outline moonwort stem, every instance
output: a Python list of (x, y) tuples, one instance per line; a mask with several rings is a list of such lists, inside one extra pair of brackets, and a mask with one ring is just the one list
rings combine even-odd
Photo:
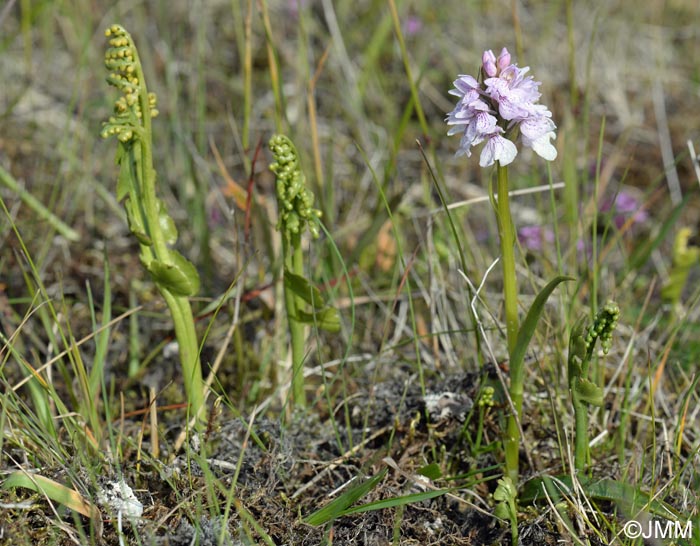
[[(302, 304), (301, 298), (295, 294), (289, 289), (285, 287), (285, 295), (288, 321), (290, 332), (292, 356), (292, 391), (294, 404), (299, 407), (304, 407), (306, 403), (304, 386), (303, 365), (305, 354), (305, 346), (304, 325), (299, 319), (298, 314)], [(301, 245), (301, 237), (299, 233), (291, 235), (290, 248), (285, 249), (288, 270), (298, 276), (303, 276), (303, 255)]]
[[(514, 246), (515, 238), (509, 202), (508, 185), (508, 168), (497, 162), (497, 218), (500, 239), (507, 341), (508, 351), (512, 355), (517, 342), (518, 327), (517, 281), (515, 271), (515, 265)], [(505, 449), (506, 471), (514, 483), (518, 483), (518, 476), (520, 433), (518, 422), (522, 410), (523, 388), (523, 364), (514, 362), (515, 366), (511, 367), (511, 377), (510, 394), (516, 414), (509, 416), (504, 444)]]
[[(200, 423), (205, 417), (203, 412), (204, 402), (204, 395), (198, 342), (191, 307), (187, 297), (173, 294), (164, 286), (156, 283), (168, 307), (172, 318), (179, 351), (185, 389), (190, 411)], [(153, 252), (159, 260), (169, 261), (170, 251), (158, 221), (159, 213), (156, 192), (156, 172), (153, 166), (151, 116), (145, 113), (142, 118), (144, 133), (141, 148), (141, 164), (143, 185), (141, 197), (150, 236), (153, 242)], [(142, 112), (149, 112), (149, 96), (137, 50), (133, 48), (137, 76), (142, 83), (139, 94)], [(148, 253), (148, 247), (144, 250)]]
[(589, 441), (588, 430), (588, 411), (586, 406), (577, 393), (573, 390), (572, 395), (572, 400), (574, 409), (575, 427), (575, 439), (574, 466), (577, 472), (583, 472), (588, 462), (588, 445)]
[(204, 397), (204, 392), (197, 336), (194, 326), (194, 319), (189, 301), (186, 297), (174, 295), (164, 287), (158, 287), (170, 311), (178, 344), (180, 358), (186, 395), (189, 402), (191, 416), (196, 418), (197, 423), (203, 422), (206, 417), (204, 411), (205, 404)]

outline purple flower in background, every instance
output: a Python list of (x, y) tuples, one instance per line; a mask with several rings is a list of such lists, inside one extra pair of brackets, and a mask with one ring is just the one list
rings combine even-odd
[(457, 105), (445, 118), (449, 126), (448, 135), (461, 134), (460, 146), (456, 155), (466, 155), (470, 157), (472, 147), (485, 142), (480, 158), (480, 166), (487, 167), (498, 161), (503, 167), (512, 162), (518, 153), (513, 141), (519, 132), (522, 137), (522, 144), (530, 148), (544, 159), (551, 161), (557, 157), (557, 151), (551, 141), (555, 136), (556, 127), (546, 106), (537, 103), (541, 95), (538, 90), (540, 84), (527, 74), (529, 67), (520, 68), (511, 62), (511, 54), (504, 48), (497, 58), (490, 49), (482, 54), (482, 68), (480, 77), (486, 77), (482, 82), (469, 75), (461, 75), (454, 82), (454, 88), (449, 93), (460, 98)]
[(544, 243), (550, 244), (554, 242), (554, 234), (551, 229), (536, 225), (519, 228), (518, 233), (518, 239), (523, 248), (534, 251), (541, 251)]
[(422, 30), (423, 24), (422, 20), (418, 17), (413, 15), (407, 17), (404, 23), (404, 32), (406, 36), (413, 36), (417, 34)]
[(643, 223), (650, 217), (646, 210), (641, 209), (641, 204), (632, 194), (626, 191), (622, 190), (613, 198), (608, 198), (602, 203), (600, 208), (601, 212), (613, 212), (613, 222), (619, 230), (631, 215), (633, 218), (633, 224)]
[(307, 3), (307, 0), (287, 0), (287, 9), (290, 17), (294, 19), (298, 18), (299, 10), (305, 7)]

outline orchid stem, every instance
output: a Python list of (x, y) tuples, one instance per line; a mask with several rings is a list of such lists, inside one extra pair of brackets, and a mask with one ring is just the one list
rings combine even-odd
[[(516, 346), (519, 327), (518, 318), (517, 283), (515, 268), (515, 257), (514, 250), (515, 234), (510, 210), (508, 180), (508, 168), (499, 162), (497, 168), (497, 217), (500, 239), (506, 328), (508, 352), (511, 356)], [(510, 396), (516, 413), (509, 416), (504, 441), (506, 469), (507, 474), (512, 480), (514, 484), (518, 484), (519, 449), (520, 439), (519, 420), (522, 408), (523, 392), (523, 365), (520, 363), (511, 368)]]

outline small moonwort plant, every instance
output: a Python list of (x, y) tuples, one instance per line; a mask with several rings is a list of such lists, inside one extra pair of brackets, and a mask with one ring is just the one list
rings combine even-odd
[[(274, 161), (269, 167), (276, 176), (276, 190), (278, 205), (278, 221), (277, 228), (282, 236), (284, 263), (284, 281), (285, 303), (291, 339), (292, 361), (292, 395), (294, 404), (301, 407), (305, 405), (303, 366), (305, 354), (304, 324), (313, 324), (330, 331), (336, 331), (340, 328), (337, 312), (333, 307), (324, 307), (323, 295), (309, 283), (304, 276), (302, 244), (302, 236), (307, 227), (314, 238), (319, 237), (321, 211), (313, 207), (314, 195), (306, 185), (306, 178), (301, 168), (297, 151), (291, 140), (283, 135), (274, 135), (269, 142), (269, 147), (273, 155)], [(311, 306), (312, 313), (305, 311), (307, 305)]]
[(612, 341), (612, 335), (617, 323), (620, 313), (619, 305), (609, 300), (597, 314), (592, 325), (588, 327), (588, 321), (584, 318), (579, 321), (572, 330), (569, 344), (568, 367), (568, 378), (571, 397), (574, 410), (575, 428), (575, 441), (574, 464), (576, 471), (584, 471), (588, 458), (588, 420), (587, 405), (603, 406), (603, 390), (589, 379), (589, 367), (597, 341), (600, 340), (601, 347), (604, 354), (608, 354)]
[(509, 521), (511, 525), (511, 530), (512, 544), (516, 545), (518, 541), (517, 512), (517, 487), (508, 475), (498, 480), (498, 484), (496, 489), (493, 494), (494, 500), (498, 502), (494, 512), (497, 517)]
[(518, 464), (520, 437), (518, 422), (522, 409), (524, 374), (522, 359), (513, 357), (518, 345), (519, 324), (514, 250), (515, 236), (509, 205), (508, 166), (517, 156), (516, 139), (548, 161), (554, 160), (558, 153), (551, 141), (555, 136), (556, 127), (546, 106), (538, 103), (540, 82), (527, 75), (528, 67), (520, 68), (514, 64), (507, 49), (503, 48), (498, 58), (490, 49), (483, 53), (481, 70), (478, 79), (469, 75), (459, 75), (450, 93), (459, 98), (457, 105), (445, 118), (450, 128), (447, 135), (461, 134), (461, 139), (457, 155), (471, 156), (471, 148), (483, 144), (479, 163), (481, 167), (497, 166), (497, 198), (492, 197), (495, 209), (499, 231), (503, 277), (505, 317), (508, 349), (511, 362), (510, 395), (516, 414), (509, 417), (504, 440), (506, 472), (513, 484), (518, 484)]
[(123, 201), (130, 230), (140, 244), (140, 260), (151, 276), (166, 302), (172, 317), (183, 371), (185, 389), (191, 414), (204, 421), (204, 396), (198, 343), (189, 298), (199, 291), (199, 276), (194, 266), (171, 246), (175, 244), (178, 234), (173, 220), (168, 214), (165, 203), (156, 196), (156, 172), (153, 166), (152, 126), (151, 121), (158, 113), (156, 106), (156, 94), (148, 92), (137, 50), (129, 33), (121, 25), (113, 24), (104, 33), (109, 39), (109, 46), (105, 54), (105, 65), (110, 73), (106, 81), (118, 89), (122, 95), (115, 101), (113, 114), (103, 125), (101, 137), (117, 136), (118, 142), (116, 161), (120, 168), (116, 191), (118, 200)]

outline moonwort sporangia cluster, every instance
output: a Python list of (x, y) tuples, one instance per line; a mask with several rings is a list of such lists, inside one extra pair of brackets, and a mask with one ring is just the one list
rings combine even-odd
[(118, 89), (123, 94), (115, 101), (113, 114), (104, 125), (100, 135), (104, 138), (114, 135), (123, 143), (128, 142), (141, 133), (143, 125), (143, 109), (147, 108), (151, 118), (157, 117), (158, 113), (156, 106), (156, 94), (146, 92), (141, 65), (136, 48), (130, 35), (121, 25), (113, 24), (104, 33), (109, 39), (109, 47), (105, 53), (105, 66), (110, 72), (106, 82)]
[(604, 354), (608, 353), (612, 344), (612, 335), (617, 324), (620, 314), (619, 306), (614, 301), (608, 301), (598, 313), (588, 331), (585, 341), (586, 349), (590, 351), (597, 338), (600, 339), (602, 349)]
[(270, 166), (270, 170), (276, 174), (276, 190), (280, 209), (277, 229), (288, 236), (301, 234), (306, 226), (315, 238), (319, 236), (319, 219), (321, 215), (321, 211), (313, 207), (314, 199), (314, 194), (307, 188), (305, 176), (300, 165), (297, 151), (291, 140), (284, 135), (274, 135), (269, 142), (269, 146), (275, 160)]
[(183, 256), (171, 247), (177, 241), (178, 233), (174, 222), (168, 213), (166, 205), (156, 194), (156, 174), (153, 164), (151, 119), (158, 114), (155, 94), (148, 92), (137, 49), (131, 36), (121, 25), (113, 24), (105, 32), (109, 46), (105, 54), (105, 66), (109, 72), (107, 82), (118, 89), (122, 95), (115, 101), (113, 114), (103, 125), (101, 137), (116, 136), (120, 142), (116, 158), (120, 171), (117, 186), (117, 199), (124, 203), (130, 230), (141, 243), (141, 260), (159, 286), (177, 296), (192, 296), (199, 290), (199, 278), (196, 268)]
[(462, 134), (460, 146), (456, 156), (465, 155), (470, 158), (472, 147), (485, 142), (480, 158), (480, 167), (487, 167), (498, 161), (502, 167), (512, 162), (518, 153), (514, 140), (520, 134), (523, 145), (532, 149), (544, 159), (551, 161), (556, 158), (557, 152), (551, 141), (555, 136), (556, 125), (551, 119), (551, 113), (546, 106), (538, 103), (541, 93), (537, 92), (541, 83), (526, 75), (530, 67), (520, 68), (511, 62), (511, 55), (504, 47), (497, 59), (491, 49), (483, 52), (481, 69), (478, 79), (468, 75), (461, 75), (454, 82), (454, 89), (449, 93), (460, 98), (457, 105), (446, 117), (447, 124), (451, 126), (447, 135)]

